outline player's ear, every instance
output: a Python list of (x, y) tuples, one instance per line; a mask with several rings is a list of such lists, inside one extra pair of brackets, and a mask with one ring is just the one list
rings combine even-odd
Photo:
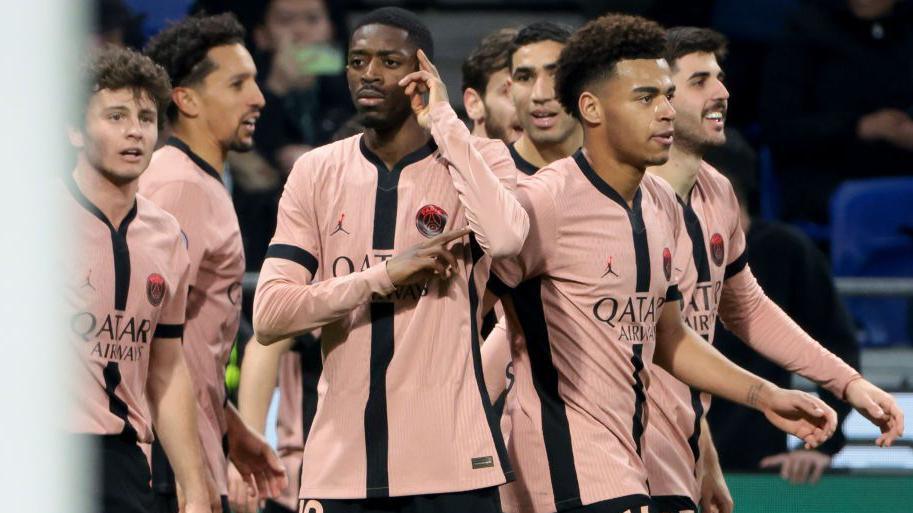
[(463, 94), (463, 103), (468, 117), (477, 125), (484, 121), (485, 113), (485, 107), (480, 94), (474, 88), (467, 88)]
[(600, 101), (598, 97), (588, 91), (583, 91), (578, 99), (578, 108), (580, 113), (580, 117), (583, 122), (593, 125), (598, 125), (603, 123), (603, 114)]
[(83, 133), (82, 129), (76, 127), (70, 124), (67, 128), (67, 136), (70, 143), (73, 147), (80, 150), (84, 148), (85, 144)]
[(172, 101), (179, 111), (186, 116), (192, 118), (197, 117), (200, 112), (200, 104), (198, 95), (192, 88), (186, 87), (174, 87), (171, 95)]

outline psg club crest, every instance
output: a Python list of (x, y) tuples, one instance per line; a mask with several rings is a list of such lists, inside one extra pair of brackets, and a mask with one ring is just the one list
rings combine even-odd
[(151, 304), (156, 307), (161, 304), (165, 294), (165, 280), (159, 273), (153, 273), (148, 276), (146, 290), (148, 299)]
[(722, 236), (718, 233), (712, 235), (710, 242), (710, 246), (711, 258), (716, 266), (722, 266), (724, 259), (724, 244)]
[(664, 248), (663, 253), (663, 270), (667, 281), (671, 279), (672, 263), (672, 257), (671, 252), (669, 248)]
[(446, 212), (442, 208), (432, 204), (428, 204), (420, 208), (416, 216), (416, 226), (419, 232), (427, 238), (431, 238), (442, 233), (447, 222), (448, 216)]

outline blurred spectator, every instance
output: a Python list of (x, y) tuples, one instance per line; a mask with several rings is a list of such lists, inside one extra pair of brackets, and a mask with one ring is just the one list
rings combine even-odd
[(134, 13), (122, 0), (95, 0), (95, 15), (94, 22), (90, 31), (90, 46), (99, 46), (107, 44), (131, 47), (135, 49), (140, 49), (144, 42), (141, 27), (143, 17)]
[(274, 232), (278, 200), (286, 177), (296, 159), (309, 149), (329, 142), (334, 134), (354, 113), (344, 73), (346, 32), (338, 2), (319, 0), (272, 0), (258, 5), (262, 8), (254, 13), (252, 35), (259, 78), (266, 101), (254, 135), (257, 152), (244, 155), (233, 154), (230, 163), (235, 183), (233, 194), (244, 239), (248, 270), (259, 270), (269, 241)]
[[(729, 174), (742, 206), (742, 225), (747, 235), (746, 255), (752, 271), (767, 295), (806, 331), (826, 348), (854, 368), (859, 368), (859, 350), (849, 315), (837, 295), (825, 257), (808, 237), (788, 225), (750, 218), (746, 206), (745, 192), (738, 179)], [(763, 414), (721, 399), (715, 399), (708, 418), (722, 467), (725, 471), (756, 471), (760, 468), (780, 468), (783, 476), (794, 482), (815, 481), (830, 464), (832, 456), (841, 450), (846, 441), (841, 429), (816, 451), (797, 450), (788, 452), (786, 436), (767, 422)], [(718, 324), (715, 346), (736, 364), (782, 387), (791, 388), (791, 373), (763, 357)], [(836, 410), (841, 428), (850, 409), (849, 405), (819, 387), (818, 391), (823, 400)], [(751, 433), (750, 443), (746, 443), (745, 433)]]
[(784, 40), (770, 55), (765, 72), (761, 110), (765, 133), (773, 151), (774, 163), (782, 184), (784, 218), (826, 222), (829, 196), (840, 180), (912, 173), (913, 165), (913, 12), (909, 3), (892, 0), (850, 0), (842, 2), (820, 0), (806, 3), (787, 24)]

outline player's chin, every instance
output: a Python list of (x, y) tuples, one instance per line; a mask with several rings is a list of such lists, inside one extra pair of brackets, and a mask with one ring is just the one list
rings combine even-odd
[(237, 136), (231, 143), (229, 147), (231, 151), (240, 152), (247, 152), (252, 150), (255, 146), (253, 138), (249, 136)]
[(666, 163), (669, 159), (670, 152), (669, 149), (663, 149), (661, 150), (655, 150), (649, 153), (645, 159), (645, 163), (646, 167), (660, 166)]

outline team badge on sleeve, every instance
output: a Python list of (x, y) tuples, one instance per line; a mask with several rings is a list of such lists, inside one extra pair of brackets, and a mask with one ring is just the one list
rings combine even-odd
[(724, 257), (724, 242), (722, 236), (718, 233), (714, 233), (710, 240), (710, 247), (711, 257), (715, 265), (719, 267), (723, 265)]
[(151, 304), (156, 307), (161, 304), (165, 294), (165, 280), (159, 273), (153, 273), (148, 276), (146, 290), (148, 299)]
[(672, 256), (671, 252), (669, 248), (664, 248), (663, 253), (663, 270), (667, 281), (671, 279), (672, 263)]
[(447, 213), (442, 208), (432, 204), (428, 204), (420, 208), (416, 216), (416, 226), (419, 232), (428, 239), (443, 233), (448, 217)]

